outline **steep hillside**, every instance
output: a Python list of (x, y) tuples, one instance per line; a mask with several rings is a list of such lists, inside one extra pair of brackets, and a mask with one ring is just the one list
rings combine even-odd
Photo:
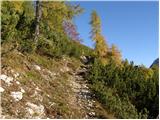
[(154, 61), (150, 67), (151, 68), (154, 66), (159, 66), (159, 58), (158, 58), (155, 60)]
[(90, 90), (87, 82), (83, 77), (83, 73), (87, 71), (87, 66), (85, 66), (79, 60), (74, 58), (69, 58), (63, 55), (62, 59), (53, 59), (38, 55), (39, 54), (23, 54), (15, 50), (2, 56), (2, 69), (0, 77), (1, 81), (1, 85), (0, 90), (2, 99), (1, 103), (2, 107), (2, 114), (1, 118), (114, 118), (108, 114), (94, 98), (94, 94)]
[[(102, 33), (103, 33), (101, 19), (96, 11), (92, 11), (90, 18), (86, 22), (90, 24), (90, 33), (84, 37), (90, 37), (94, 43), (93, 49), (83, 45), (81, 39), (74, 21), (75, 17), (83, 13), (84, 9), (77, 3), (73, 5), (72, 3), (63, 1), (49, 2), (37, 0), (33, 5), (33, 1), (2, 1), (1, 40), (1, 73), (0, 78), (1, 84), (0, 88), (1, 100), (1, 108), (2, 112), (0, 118), (8, 118), (12, 119), (21, 118), (69, 118), (105, 118), (136, 119), (157, 118), (159, 111), (159, 71), (157, 67), (147, 68), (142, 65), (134, 65), (134, 61), (123, 60), (121, 53), (117, 45), (114, 44), (110, 46)], [(86, 39), (83, 43), (91, 44)]]

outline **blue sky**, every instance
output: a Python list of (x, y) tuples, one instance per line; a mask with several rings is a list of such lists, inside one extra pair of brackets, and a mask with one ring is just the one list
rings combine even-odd
[(98, 1), (92, 2), (94, 1), (90, 2), (85, 1), (85, 2), (80, 1), (78, 2), (72, 2), (72, 4), (80, 4), (81, 7), (85, 9), (84, 13), (76, 17), (75, 17), (74, 21), (77, 26), (78, 32), (80, 33), (80, 37), (84, 40), (84, 44), (88, 46), (93, 47), (93, 43), (89, 36), (90, 36), (89, 32), (91, 31), (91, 26), (89, 25), (90, 19), (90, 15), (92, 11), (92, 10), (96, 10), (99, 15), (101, 19), (102, 25), (102, 33), (106, 39), (107, 43), (111, 46), (111, 44), (116, 44), (120, 50), (122, 54), (123, 59), (127, 58), (130, 61), (134, 61), (134, 63), (140, 65), (142, 64), (148, 67), (150, 66), (155, 59), (159, 56), (158, 53), (158, 2), (135, 2), (137, 1), (129, 2), (125, 1), (125, 2), (106, 1), (96, 2)]

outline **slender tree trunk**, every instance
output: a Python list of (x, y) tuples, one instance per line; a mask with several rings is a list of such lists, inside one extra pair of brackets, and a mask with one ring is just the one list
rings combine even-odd
[(35, 17), (35, 33), (34, 40), (36, 45), (37, 45), (39, 34), (40, 29), (39, 31), (40, 28), (38, 27), (41, 25), (39, 25), (41, 17), (41, 2), (38, 0), (36, 1), (36, 5), (35, 8), (36, 6)]

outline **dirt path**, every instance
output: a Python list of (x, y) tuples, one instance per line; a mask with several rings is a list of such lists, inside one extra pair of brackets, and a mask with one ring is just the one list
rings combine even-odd
[(87, 83), (87, 79), (86, 81), (83, 77), (83, 75), (86, 71), (87, 73), (87, 69), (83, 67), (81, 67), (77, 70), (76, 70), (72, 76), (70, 83), (71, 87), (75, 94), (74, 98), (73, 96), (72, 99), (72, 103), (76, 106), (74, 107), (79, 107), (79, 109), (81, 109), (84, 113), (84, 118), (96, 118), (95, 115), (96, 117), (95, 113), (96, 114), (93, 108), (94, 108), (94, 104), (95, 102), (93, 98), (93, 95), (90, 90)]

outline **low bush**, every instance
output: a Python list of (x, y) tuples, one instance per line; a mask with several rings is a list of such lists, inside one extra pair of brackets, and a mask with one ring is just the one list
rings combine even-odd
[(144, 66), (134, 66), (134, 64), (133, 63), (127, 64), (124, 62), (123, 66), (118, 66), (114, 63), (111, 63), (105, 66), (102, 65), (96, 58), (87, 76), (85, 77), (89, 80), (92, 89), (95, 94), (97, 99), (103, 104), (106, 109), (114, 113), (117, 118), (156, 118), (158, 114), (158, 97), (159, 95), (158, 90), (159, 86), (158, 81), (158, 70), (153, 71), (153, 70), (145, 68)]

